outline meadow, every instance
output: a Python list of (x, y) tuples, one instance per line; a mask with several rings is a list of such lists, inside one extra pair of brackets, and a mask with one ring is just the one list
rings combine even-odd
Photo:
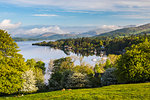
[(127, 84), (113, 85), (96, 88), (82, 89), (75, 89), (62, 91), (62, 90), (55, 91), (42, 93), (29, 94), (21, 96), (11, 95), (13, 96), (5, 97), (0, 97), (0, 100), (150, 100), (150, 83), (140, 83), (136, 84)]

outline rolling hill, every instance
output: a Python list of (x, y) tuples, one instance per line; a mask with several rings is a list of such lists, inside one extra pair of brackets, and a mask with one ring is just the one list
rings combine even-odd
[(89, 31), (81, 33), (75, 33), (73, 32), (65, 34), (60, 34), (56, 32), (47, 32), (39, 35), (33, 36), (29, 36), (27, 37), (25, 36), (19, 38), (23, 38), (23, 40), (42, 40), (46, 39), (53, 40), (64, 39), (73, 38), (88, 37), (95, 37), (93, 38), (97, 37), (95, 38), (99, 37), (98, 38), (102, 36), (106, 36), (114, 38), (114, 37), (127, 36), (141, 34), (147, 33), (148, 35), (150, 32), (150, 23), (148, 24), (147, 24), (135, 27), (135, 25), (126, 26), (122, 27), (117, 27), (120, 29), (113, 30), (115, 29), (107, 28), (99, 28)]
[(100, 34), (101, 35), (96, 35), (99, 36), (107, 36), (112, 37), (125, 36), (134, 35), (139, 34), (150, 33), (150, 23), (148, 24), (147, 24), (135, 27), (132, 27), (119, 29), (112, 31)]

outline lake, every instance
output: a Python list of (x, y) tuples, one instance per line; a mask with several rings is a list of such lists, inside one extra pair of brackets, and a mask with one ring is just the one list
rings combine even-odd
[[(42, 42), (40, 41), (24, 41), (22, 42), (17, 42), (18, 45), (20, 50), (22, 51), (18, 52), (23, 55), (23, 56), (26, 60), (29, 59), (33, 58), (37, 60), (41, 60), (42, 61), (46, 64), (45, 67), (48, 68), (48, 64), (50, 60), (53, 60), (58, 59), (64, 57), (75, 56), (79, 57), (81, 56), (71, 52), (69, 53), (70, 55), (65, 54), (64, 51), (58, 49), (54, 49), (50, 47), (46, 46), (38, 46), (34, 45), (33, 47), (32, 43)], [(96, 62), (94, 60), (98, 59), (99, 61), (101, 58), (100, 56), (92, 55), (94, 56), (83, 57), (83, 61), (87, 64), (89, 64), (93, 66), (94, 66)], [(49, 77), (48, 72), (45, 76), (46, 82), (47, 84), (47, 80)], [(77, 65), (80, 64), (79, 60), (75, 61), (76, 66)]]

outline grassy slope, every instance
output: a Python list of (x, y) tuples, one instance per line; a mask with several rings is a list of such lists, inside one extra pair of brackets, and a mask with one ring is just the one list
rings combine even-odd
[(116, 85), (106, 86), (98, 88), (84, 89), (76, 89), (68, 91), (69, 90), (63, 91), (57, 91), (42, 93), (30, 94), (20, 97), (0, 97), (0, 100), (55, 100), (53, 99), (60, 100), (65, 100), (63, 99), (72, 100), (94, 100), (92, 99), (99, 100), (127, 100), (125, 99), (132, 100), (150, 100), (150, 83), (142, 83), (138, 84), (128, 84)]

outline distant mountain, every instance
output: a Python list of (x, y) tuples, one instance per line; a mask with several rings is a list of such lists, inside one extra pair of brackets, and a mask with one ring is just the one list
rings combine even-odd
[(97, 35), (101, 35), (107, 33), (112, 32), (116, 30), (119, 30), (123, 28), (127, 28), (136, 27), (136, 25), (132, 25), (122, 26), (108, 25), (103, 25), (103, 26), (93, 30), (79, 34), (80, 35), (84, 37), (84, 36), (89, 37), (96, 36)]
[[(150, 33), (150, 24), (144, 24), (146, 25), (137, 26), (136, 28), (136, 25), (121, 26), (109, 25), (104, 25), (100, 27), (69, 27), (63, 27), (61, 28), (57, 26), (53, 26), (45, 27), (47, 26), (40, 27), (42, 26), (36, 26), (37, 27), (36, 29), (34, 25), (33, 27), (32, 25), (30, 29), (27, 29), (30, 27), (26, 27), (27, 31), (21, 30), (17, 33), (22, 32), (26, 33), (24, 34), (16, 34), (16, 38), (17, 37), (28, 39), (39, 39), (37, 40), (45, 39), (49, 39), (53, 40), (62, 39), (72, 38), (87, 37), (91, 37), (108, 36), (113, 37), (124, 36), (128, 36), (132, 34), (137, 34)], [(79, 29), (81, 31), (76, 31)], [(92, 31), (89, 31), (90, 29)], [(85, 28), (85, 33), (84, 31)], [(87, 29), (89, 28), (89, 30)], [(46, 29), (46, 33), (45, 31)]]
[(139, 34), (150, 33), (150, 24), (147, 24), (143, 25), (135, 27), (131, 26), (133, 27), (119, 29), (112, 31), (100, 34), (101, 35), (96, 35), (99, 36), (108, 36), (113, 37), (124, 36), (128, 36), (134, 34), (132, 35)]
[(88, 36), (86, 37), (95, 36), (101, 34), (105, 32), (109, 32), (115, 29), (105, 28), (107, 29), (102, 28), (98, 28), (98, 29), (86, 32), (79, 34), (82, 36)]
[(39, 38), (42, 39), (40, 38), (45, 39), (62, 39), (73, 38), (86, 37), (90, 37), (95, 36), (104, 32), (112, 31), (114, 29), (110, 29), (106, 28), (108, 29), (99, 28), (91, 31), (80, 33), (73, 32), (66, 34), (60, 34), (52, 32), (47, 32), (36, 36), (35, 38)]
[(48, 32), (35, 36), (35, 38), (42, 38), (49, 37), (53, 35), (56, 35), (58, 33), (51, 32)]
[(72, 38), (76, 38), (81, 37), (76, 34), (55, 34), (50, 36), (43, 36), (45, 37), (42, 36), (37, 38), (44, 39), (48, 39), (52, 40), (63, 39)]

